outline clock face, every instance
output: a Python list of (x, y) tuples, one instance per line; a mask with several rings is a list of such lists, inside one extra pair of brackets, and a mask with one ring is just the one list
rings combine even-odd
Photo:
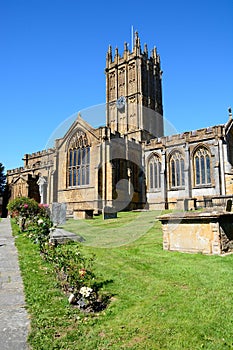
[(123, 96), (121, 96), (117, 99), (116, 104), (118, 110), (122, 110), (125, 106), (126, 102), (126, 98)]

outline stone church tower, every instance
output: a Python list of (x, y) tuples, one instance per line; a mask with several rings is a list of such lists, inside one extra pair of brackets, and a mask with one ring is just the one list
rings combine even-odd
[(120, 56), (116, 47), (114, 59), (111, 46), (109, 46), (106, 59), (106, 67), (105, 71), (106, 75), (106, 125), (111, 128), (112, 132), (116, 131), (122, 134), (127, 134), (131, 138), (141, 141), (150, 139), (156, 136), (158, 137), (163, 136), (163, 119), (162, 92), (160, 58), (156, 51), (156, 47), (152, 50), (151, 57), (148, 53), (147, 45), (145, 44), (143, 53), (137, 31), (135, 34), (134, 45), (132, 52), (130, 52), (126, 43), (124, 46), (124, 54)]
[(116, 48), (114, 56), (110, 45), (107, 53), (105, 73), (106, 77), (106, 125), (95, 129), (79, 115), (67, 131), (64, 136), (56, 140), (53, 148), (24, 155), (24, 166), (7, 172), (7, 181), (11, 199), (21, 196), (27, 196), (50, 205), (55, 202), (67, 204), (67, 214), (77, 217), (91, 211), (98, 213), (106, 207), (114, 208), (118, 211), (136, 209), (147, 207), (154, 210), (169, 209), (182, 209), (221, 205), (229, 198), (233, 198), (233, 122), (231, 110), (229, 110), (229, 119), (226, 124), (208, 127), (164, 137), (162, 95), (162, 86), (160, 58), (155, 47), (149, 56), (146, 44), (142, 50), (138, 34), (135, 33), (134, 44), (131, 51), (125, 43), (122, 56)]

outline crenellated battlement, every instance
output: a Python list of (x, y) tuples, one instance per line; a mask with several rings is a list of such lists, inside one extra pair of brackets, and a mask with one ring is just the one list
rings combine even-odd
[(222, 137), (223, 129), (224, 125), (219, 125), (215, 126), (199, 129), (181, 133), (179, 134), (171, 135), (158, 138), (151, 139), (150, 141), (144, 143), (144, 148), (150, 148), (154, 147), (159, 148), (163, 146), (169, 146), (175, 144), (177, 145), (186, 142), (194, 142), (202, 140), (206, 140), (208, 139)]
[(142, 58), (146, 61), (148, 60), (153, 61), (154, 64), (158, 64), (160, 67), (160, 56), (157, 52), (157, 50), (155, 46), (151, 51), (151, 55), (149, 56), (147, 44), (144, 44), (144, 48), (142, 52), (141, 46), (140, 39), (138, 35), (138, 32), (135, 32), (134, 45), (132, 51), (129, 48), (129, 44), (125, 42), (124, 45), (124, 50), (122, 55), (119, 54), (119, 51), (117, 46), (115, 49), (114, 55), (113, 57), (112, 47), (110, 44), (109, 46), (106, 57), (106, 70), (107, 72), (109, 68), (110, 69), (125, 63), (140, 56)]
[(32, 159), (45, 156), (46, 155), (51, 155), (54, 151), (55, 149), (53, 148), (49, 148), (51, 149), (45, 150), (34, 152), (30, 154), (26, 154), (24, 155), (24, 159)]
[(42, 168), (44, 167), (53, 165), (53, 160), (51, 159), (51, 155), (53, 154), (55, 150), (54, 148), (49, 148), (51, 149), (35, 152), (31, 154), (25, 154), (23, 158), (24, 164), (24, 166), (8, 170), (6, 175), (11, 175), (24, 172), (29, 170), (33, 170)]
[(7, 171), (7, 175), (11, 175), (16, 173), (20, 173), (24, 171), (24, 167), (19, 167), (14, 169), (8, 170)]
[(54, 162), (50, 160), (48, 161), (40, 161), (33, 164), (29, 164), (23, 167), (15, 168), (16, 169), (7, 170), (7, 175), (19, 174), (20, 173), (27, 172), (31, 170), (33, 170), (33, 171), (41, 169), (45, 167), (49, 167), (53, 166)]

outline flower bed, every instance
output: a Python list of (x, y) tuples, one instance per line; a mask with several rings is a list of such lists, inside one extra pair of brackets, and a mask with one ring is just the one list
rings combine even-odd
[(106, 295), (101, 295), (100, 290), (101, 283), (96, 277), (93, 271), (93, 267), (94, 257), (85, 258), (81, 252), (80, 245), (76, 242), (69, 241), (64, 244), (59, 244), (50, 242), (50, 231), (53, 225), (52, 221), (50, 220), (48, 206), (39, 204), (33, 200), (25, 197), (21, 197), (14, 200), (7, 205), (9, 211), (24, 234), (36, 244), (38, 244), (41, 257), (52, 264), (57, 276), (62, 289), (68, 296), (69, 303), (74, 305), (81, 310), (88, 312), (95, 312), (106, 308), (110, 297)]

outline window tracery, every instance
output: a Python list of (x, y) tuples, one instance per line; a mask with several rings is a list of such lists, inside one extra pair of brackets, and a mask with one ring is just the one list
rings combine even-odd
[(158, 156), (154, 154), (150, 159), (148, 165), (148, 171), (149, 177), (148, 182), (150, 190), (159, 190), (161, 187), (161, 175), (160, 177), (161, 169), (161, 164), (160, 160)]
[(195, 185), (198, 186), (211, 184), (211, 172), (210, 155), (208, 151), (205, 147), (199, 147), (194, 154), (193, 161), (194, 159), (194, 177)]
[(171, 188), (177, 188), (184, 187), (185, 183), (184, 170), (184, 158), (181, 152), (177, 151), (175, 152), (174, 152), (170, 158), (170, 182)]
[(90, 146), (87, 138), (85, 133), (79, 130), (75, 135), (70, 142), (70, 146), (68, 152), (68, 186), (71, 187), (89, 185), (90, 181)]

